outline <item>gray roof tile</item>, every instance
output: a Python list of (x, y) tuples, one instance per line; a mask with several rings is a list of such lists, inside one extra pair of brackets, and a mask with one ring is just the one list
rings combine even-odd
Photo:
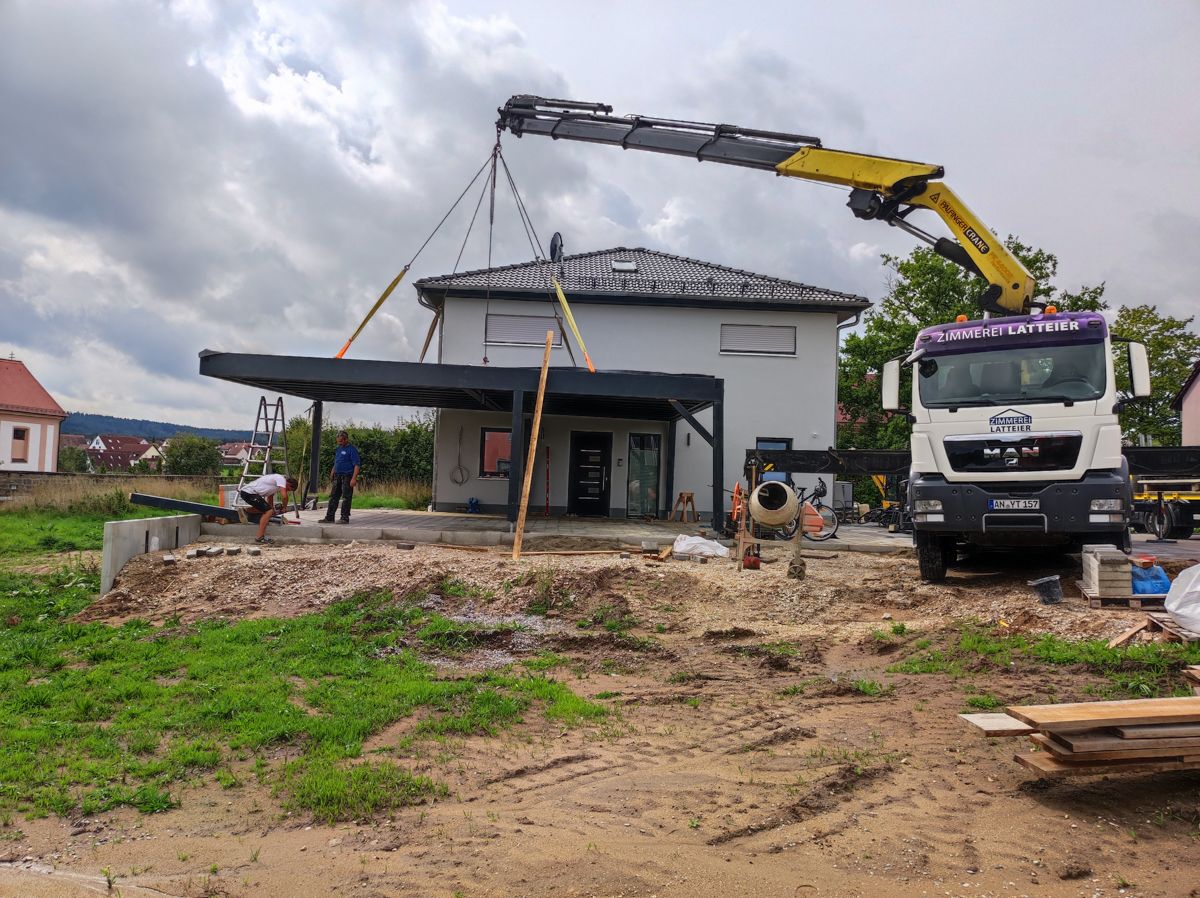
[[(550, 288), (550, 276), (556, 275), (566, 295), (605, 295), (635, 296), (651, 301), (657, 296), (726, 303), (731, 301), (792, 307), (808, 305), (843, 306), (850, 310), (864, 308), (871, 303), (866, 298), (647, 249), (618, 247), (606, 250), (567, 256), (559, 263), (531, 262), (424, 278), (415, 283), (419, 291), (477, 291), (528, 292), (543, 296)], [(632, 261), (637, 263), (637, 271), (632, 273), (613, 271), (613, 261)]]

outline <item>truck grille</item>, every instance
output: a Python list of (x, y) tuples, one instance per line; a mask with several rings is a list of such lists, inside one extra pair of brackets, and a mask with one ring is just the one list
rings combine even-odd
[(1082, 441), (1082, 433), (1041, 433), (981, 436), (950, 436), (945, 439), (944, 447), (952, 470), (962, 472), (1036, 471), (1068, 470), (1075, 467)]

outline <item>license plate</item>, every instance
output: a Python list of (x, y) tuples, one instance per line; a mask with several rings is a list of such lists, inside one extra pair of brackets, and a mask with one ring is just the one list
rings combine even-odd
[(1036, 499), (988, 499), (988, 506), (989, 510), (1036, 510), (1040, 508), (1040, 500)]

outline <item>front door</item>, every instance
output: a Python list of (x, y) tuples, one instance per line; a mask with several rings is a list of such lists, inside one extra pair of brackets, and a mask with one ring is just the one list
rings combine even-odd
[(610, 507), (612, 434), (608, 432), (581, 432), (571, 431), (568, 502), (568, 513), (581, 516), (608, 516)]

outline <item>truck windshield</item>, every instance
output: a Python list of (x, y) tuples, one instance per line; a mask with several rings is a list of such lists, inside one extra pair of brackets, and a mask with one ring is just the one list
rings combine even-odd
[(1097, 399), (1104, 395), (1106, 385), (1104, 343), (1090, 343), (1057, 346), (1016, 347), (987, 351), (962, 353), (922, 359), (917, 363), (917, 377), (921, 402), (926, 408), (937, 408), (1039, 402), (1072, 402)]

